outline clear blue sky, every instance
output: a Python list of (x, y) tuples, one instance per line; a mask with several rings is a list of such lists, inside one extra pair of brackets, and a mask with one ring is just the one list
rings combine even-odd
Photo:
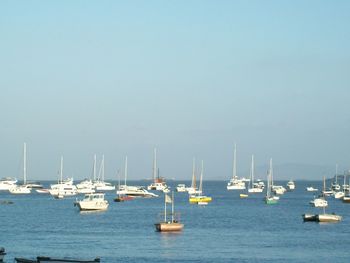
[[(85, 1), (4, 1), (0, 1), (0, 156), (1, 176), (15, 176), (21, 179), (22, 143), (28, 143), (28, 179), (56, 179), (60, 156), (65, 158), (64, 175), (82, 178), (90, 176), (94, 153), (106, 156), (106, 178), (116, 178), (115, 171), (123, 168), (124, 157), (128, 154), (130, 179), (151, 178), (153, 148), (157, 147), (160, 173), (168, 178), (191, 179), (192, 157), (204, 160), (206, 179), (229, 178), (231, 174), (234, 141), (238, 146), (238, 169), (243, 173), (249, 169), (250, 155), (254, 153), (257, 166), (267, 165), (270, 156), (276, 165), (295, 163), (334, 166), (337, 162), (341, 169), (350, 169), (350, 1), (344, 1)], [(295, 175), (307, 179), (308, 175)]]

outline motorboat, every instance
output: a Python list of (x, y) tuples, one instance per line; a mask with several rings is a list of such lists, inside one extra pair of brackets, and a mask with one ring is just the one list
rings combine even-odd
[(17, 179), (8, 177), (4, 177), (6, 178), (1, 178), (0, 181), (0, 191), (8, 191), (10, 189), (15, 187), (17, 182)]
[(179, 192), (186, 192), (186, 188), (185, 184), (178, 184), (176, 188), (176, 191)]
[(5, 251), (6, 250), (2, 247), (0, 247), (0, 262), (3, 262), (3, 260), (6, 254)]
[(290, 182), (289, 180), (286, 186), (287, 188), (287, 191), (291, 191), (295, 190), (295, 184), (291, 179)]
[(133, 200), (135, 198), (132, 196), (123, 195), (119, 195), (113, 199), (115, 203), (116, 202), (121, 202)]
[(92, 211), (103, 210), (107, 210), (109, 205), (108, 201), (104, 199), (105, 194), (103, 193), (95, 193), (91, 194), (87, 194), (85, 195), (83, 200), (77, 201), (76, 200), (75, 205), (77, 205), (79, 207), (80, 211)]
[(144, 198), (153, 197), (157, 197), (159, 196), (155, 194), (146, 190), (143, 186), (129, 186), (121, 185), (119, 191), (118, 189), (117, 194), (124, 195), (126, 195), (134, 197), (146, 197)]
[(311, 186), (307, 187), (306, 186), (306, 191), (311, 192), (317, 192), (318, 190), (318, 189)]
[(60, 185), (52, 189), (49, 189), (49, 193), (54, 197), (59, 199), (67, 196), (74, 196), (78, 193), (75, 185), (66, 185), (62, 184), (64, 185)]
[(100, 258), (97, 258), (89, 260), (80, 259), (66, 258), (56, 258), (39, 256), (35, 259), (18, 258), (14, 258), (17, 263), (59, 263), (96, 263), (100, 262)]
[[(164, 218), (165, 219), (160, 222), (155, 224), (156, 230), (156, 231), (161, 232), (178, 232), (183, 230), (184, 224), (180, 223), (179, 219), (175, 217), (179, 217), (178, 214), (175, 214), (174, 209), (174, 195), (172, 192), (172, 199), (169, 195), (165, 194), (164, 207)], [(171, 217), (169, 220), (167, 217), (167, 203), (171, 203), (172, 205), (172, 211), (170, 215)]]
[(12, 194), (29, 194), (31, 193), (31, 189), (29, 188), (25, 185), (18, 185), (14, 187), (9, 189), (9, 192)]
[(278, 195), (282, 195), (287, 191), (286, 188), (282, 187), (284, 186), (277, 185), (273, 185), (272, 187), (272, 191), (276, 194)]
[(315, 207), (319, 207), (320, 208), (329, 206), (328, 205), (327, 199), (326, 201), (324, 197), (320, 197), (318, 198), (314, 198), (314, 200), (311, 200), (310, 203), (312, 205)]
[(350, 203), (350, 196), (345, 196), (342, 198), (342, 202), (345, 203)]
[(92, 189), (90, 188), (94, 189), (94, 185), (92, 180), (90, 179), (84, 179), (84, 180), (77, 184), (76, 183), (77, 190), (86, 189)]
[(100, 182), (95, 182), (94, 185), (96, 190), (99, 191), (111, 191), (115, 190), (115, 186), (108, 182), (102, 181), (98, 181)]

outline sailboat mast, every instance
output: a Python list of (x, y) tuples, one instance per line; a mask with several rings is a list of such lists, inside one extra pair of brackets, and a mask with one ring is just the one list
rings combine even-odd
[(167, 217), (166, 215), (167, 211), (167, 206), (166, 205), (167, 201), (166, 203), (167, 196), (166, 192), (164, 195), (165, 197), (164, 201), (165, 199), (164, 213), (164, 222), (167, 222)]
[(236, 160), (236, 142), (234, 145), (234, 151), (233, 166), (233, 178), (236, 178), (237, 177), (237, 173)]
[(250, 188), (253, 188), (254, 180), (254, 155), (252, 155), (251, 159), (251, 163), (250, 178), (250, 183), (249, 181), (250, 185)]
[(94, 158), (93, 169), (93, 181), (96, 181), (96, 154), (94, 154)]
[(102, 157), (101, 170), (102, 168), (101, 177), (102, 182), (104, 182), (104, 171), (105, 173), (104, 164), (104, 155), (103, 153)]
[(23, 183), (25, 186), (26, 182), (26, 143), (24, 143), (23, 152), (23, 163), (24, 161), (23, 166)]
[(338, 164), (336, 164), (336, 174), (335, 172), (336, 185), (338, 183), (337, 179), (338, 175)]
[(191, 186), (194, 190), (196, 187), (196, 183), (195, 168), (195, 158), (193, 158), (193, 167), (192, 178), (192, 182)]
[(172, 190), (172, 221), (171, 221), (173, 224), (174, 220), (174, 193)]
[(200, 179), (199, 192), (202, 193), (202, 185), (203, 171), (203, 161), (202, 159), (201, 166), (201, 172)]
[(60, 180), (62, 184), (63, 181), (63, 156), (61, 156), (60, 172)]
[(127, 174), (127, 155), (125, 158), (125, 168), (124, 172), (125, 180), (125, 186), (126, 188)]
[(156, 183), (157, 171), (157, 152), (155, 147), (154, 149), (154, 153), (153, 168), (153, 179), (154, 183)]

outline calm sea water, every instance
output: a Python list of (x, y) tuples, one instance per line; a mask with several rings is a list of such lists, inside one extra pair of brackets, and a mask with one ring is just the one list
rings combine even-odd
[[(11, 200), (15, 203), (11, 205), (0, 205), (0, 220), (1, 224), (0, 243), (8, 252), (4, 262), (13, 262), (13, 257), (35, 257), (39, 255), (62, 257), (66, 256), (88, 258), (101, 257), (102, 262), (110, 263), (119, 262), (344, 262), (350, 259), (350, 204), (345, 204), (333, 198), (328, 198), (329, 204), (328, 212), (334, 212), (343, 216), (343, 221), (337, 224), (303, 223), (301, 215), (306, 212), (322, 212), (308, 204), (314, 195), (305, 191), (305, 187), (310, 184), (321, 189), (322, 182), (296, 182), (296, 191), (284, 194), (277, 205), (267, 207), (262, 200), (264, 194), (255, 194), (246, 199), (239, 199), (239, 191), (227, 191), (225, 181), (206, 181), (204, 185), (205, 193), (213, 197), (213, 202), (204, 207), (189, 204), (187, 193), (175, 193), (175, 210), (181, 213), (181, 220), (185, 225), (184, 232), (176, 234), (167, 234), (155, 232), (154, 224), (163, 210), (164, 201), (163, 197), (151, 199), (138, 199), (122, 203), (113, 202), (114, 193), (110, 192), (105, 196), (111, 203), (107, 212), (81, 213), (73, 204), (76, 197), (56, 200), (48, 195), (37, 194), (17, 196), (0, 191), (0, 200)], [(147, 185), (143, 182), (130, 182), (130, 184)], [(169, 183), (174, 188), (178, 181)], [(281, 182), (284, 186), (287, 182)]]

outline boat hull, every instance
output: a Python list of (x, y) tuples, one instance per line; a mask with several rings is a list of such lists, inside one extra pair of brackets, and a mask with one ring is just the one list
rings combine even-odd
[(273, 205), (278, 203), (278, 199), (271, 197), (269, 198), (265, 198), (265, 203), (269, 205)]
[(182, 230), (184, 226), (183, 224), (176, 222), (163, 222), (155, 224), (156, 230), (159, 232), (177, 232), (182, 231)]
[(338, 222), (342, 220), (342, 217), (338, 215), (332, 214), (319, 214), (321, 215), (317, 215), (317, 221), (320, 222), (330, 222), (330, 223), (334, 222)]
[(100, 258), (96, 258), (92, 260), (82, 260), (76, 259), (62, 258), (62, 259), (47, 257), (37, 257), (37, 259), (36, 260), (21, 258), (15, 258), (15, 261), (19, 263), (44, 263), (48, 262), (53, 263), (96, 263), (100, 262)]
[(204, 202), (208, 203), (212, 201), (212, 198), (211, 197), (203, 196), (193, 196), (195, 197), (191, 197), (190, 196), (189, 201), (191, 204), (196, 204), (200, 202)]

